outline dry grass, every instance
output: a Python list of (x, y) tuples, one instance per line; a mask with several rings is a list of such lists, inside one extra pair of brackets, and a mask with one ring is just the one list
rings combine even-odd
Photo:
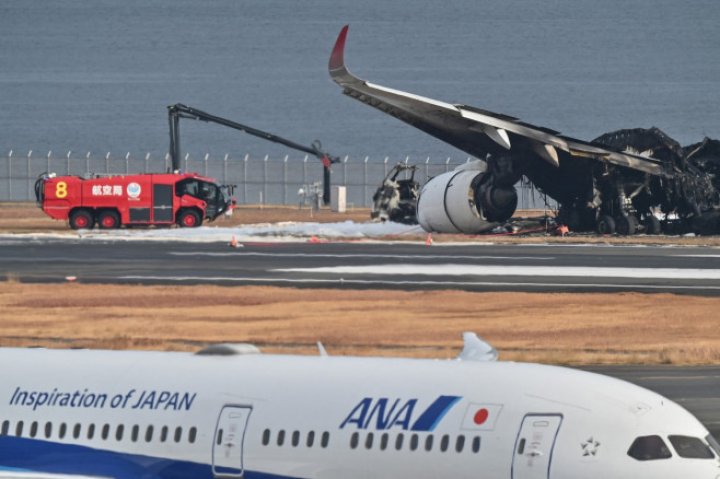
[(9, 281), (0, 284), (0, 346), (31, 346), (194, 350), (210, 342), (253, 342), (269, 352), (315, 353), (315, 342), (321, 340), (332, 354), (382, 355), (447, 358), (456, 355), (461, 346), (460, 332), (474, 330), (496, 346), (504, 359), (572, 364), (631, 363), (720, 364), (720, 339), (714, 315), (720, 305), (720, 298), (679, 296), (667, 294), (571, 294), (481, 293), (454, 291), (405, 292), (314, 290), (263, 287), (175, 286), (138, 286), (66, 284), (32, 285)]

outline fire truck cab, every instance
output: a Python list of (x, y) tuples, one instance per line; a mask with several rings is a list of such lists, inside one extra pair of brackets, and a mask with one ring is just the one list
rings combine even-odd
[(212, 221), (223, 213), (230, 213), (235, 203), (231, 197), (232, 186), (217, 184), (214, 180), (191, 173), (144, 174), (83, 177), (79, 176), (57, 176), (53, 174), (44, 174), (36, 181), (35, 190), (38, 206), (53, 219), (67, 220), (72, 229), (92, 229), (96, 223), (101, 229), (113, 229), (124, 225), (165, 226), (176, 224), (182, 227), (198, 227), (205, 220)]

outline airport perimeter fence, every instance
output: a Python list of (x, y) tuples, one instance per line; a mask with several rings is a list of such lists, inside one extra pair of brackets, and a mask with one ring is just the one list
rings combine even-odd
[[(183, 159), (183, 171), (194, 172), (216, 179), (219, 183), (236, 185), (235, 196), (239, 204), (269, 204), (298, 205), (302, 200), (298, 193), (301, 188), (306, 192), (311, 185), (322, 182), (322, 164), (317, 158), (306, 156), (252, 157), (248, 154), (238, 157), (226, 155), (218, 157), (207, 154), (197, 159), (187, 155)], [(148, 153), (138, 156), (129, 153), (119, 156), (109, 153), (98, 156), (91, 153), (79, 154), (70, 151), (59, 155), (52, 152), (43, 155), (32, 151), (21, 155), (11, 151), (0, 157), (0, 201), (35, 201), (34, 186), (38, 176), (46, 172), (53, 172), (59, 175), (102, 175), (168, 172), (170, 168), (169, 156), (157, 157)], [(400, 162), (419, 167), (414, 178), (422, 184), (429, 178), (453, 169), (472, 158), (434, 160), (430, 158), (369, 158), (352, 158), (345, 156), (331, 168), (331, 185), (346, 186), (348, 208), (371, 206), (374, 193), (392, 167)], [(518, 184), (518, 209), (544, 209), (547, 199), (530, 185)], [(548, 208), (554, 208), (554, 203), (548, 198)], [(398, 178), (407, 177), (404, 171)]]

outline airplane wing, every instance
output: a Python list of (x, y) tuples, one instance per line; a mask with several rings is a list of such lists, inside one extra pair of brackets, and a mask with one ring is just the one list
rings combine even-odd
[(574, 158), (590, 158), (656, 175), (667, 175), (663, 163), (656, 158), (611, 150), (591, 143), (563, 136), (556, 131), (526, 123), (512, 117), (461, 104), (453, 104), (377, 85), (358, 78), (349, 71), (343, 58), (348, 29), (347, 24), (340, 32), (329, 61), (330, 78), (343, 88), (343, 93), (405, 122), (480, 159), (484, 159), (487, 154), (500, 155), (512, 149), (532, 152), (555, 167), (560, 166), (560, 159), (570, 161)]

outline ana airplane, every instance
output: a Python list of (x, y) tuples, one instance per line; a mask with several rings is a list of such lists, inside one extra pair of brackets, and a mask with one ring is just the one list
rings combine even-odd
[(329, 61), (330, 76), (348, 96), (373, 107), (456, 147), (479, 160), (433, 178), (421, 190), (417, 205), (417, 220), (426, 231), (474, 234), (488, 230), (509, 219), (515, 211), (518, 199), (514, 186), (523, 175), (543, 192), (560, 204), (559, 220), (577, 231), (597, 229), (599, 233), (631, 235), (639, 232), (659, 234), (662, 225), (651, 210), (656, 208), (680, 218), (675, 228), (713, 234), (720, 230), (720, 192), (713, 184), (716, 167), (690, 161), (681, 147), (658, 130), (626, 130), (606, 134), (591, 142), (571, 138), (551, 129), (530, 124), (513, 117), (462, 104), (453, 104), (378, 85), (355, 77), (346, 66), (344, 53), (348, 29), (346, 25), (339, 35)]
[(194, 354), (186, 353), (24, 349), (0, 349), (0, 477), (25, 479), (114, 478), (335, 478), (434, 478), (438, 477), (512, 479), (717, 479), (720, 475), (718, 444), (689, 412), (659, 395), (627, 383), (599, 375), (557, 367), (495, 361), (498, 353), (474, 334), (465, 333), (465, 346), (457, 360), (439, 360), (265, 355), (250, 345), (217, 345)]

